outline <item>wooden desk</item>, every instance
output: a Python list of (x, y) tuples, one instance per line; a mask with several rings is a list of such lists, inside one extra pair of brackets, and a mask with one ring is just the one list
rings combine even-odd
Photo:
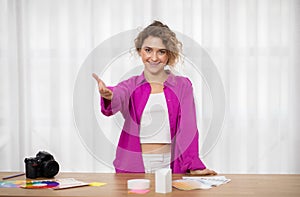
[[(296, 175), (250, 175), (252, 174), (243, 175), (229, 174), (224, 176), (231, 179), (231, 182), (221, 186), (207, 190), (203, 190), (181, 191), (174, 188), (172, 193), (164, 194), (155, 193), (155, 178), (154, 174), (122, 174), (100, 173), (61, 173), (55, 178), (74, 178), (81, 181), (88, 182), (106, 182), (107, 185), (100, 187), (93, 187), (89, 186), (62, 190), (42, 189), (3, 188), (0, 188), (0, 196), (46, 196), (44, 197), (53, 196), (106, 196), (110, 197), (127, 196), (160, 196), (158, 197), (167, 196), (189, 196), (187, 197), (199, 196), (203, 197), (210, 196), (271, 196), (300, 196), (300, 174)], [(151, 180), (151, 185), (150, 192), (146, 194), (128, 194), (127, 187), (127, 179), (145, 178)], [(0, 178), (13, 174), (14, 173), (0, 172)], [(173, 180), (180, 179), (183, 175), (173, 174)], [(24, 179), (24, 175), (23, 177), (18, 177), (8, 180), (20, 180)]]

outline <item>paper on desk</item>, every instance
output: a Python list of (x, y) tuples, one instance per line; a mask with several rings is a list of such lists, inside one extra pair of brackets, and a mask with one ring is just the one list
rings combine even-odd
[(64, 178), (62, 179), (56, 179), (56, 181), (60, 184), (56, 187), (52, 188), (52, 189), (57, 190), (71, 188), (79, 187), (84, 186), (99, 186), (97, 187), (105, 185), (106, 183), (99, 182), (95, 182), (89, 183), (80, 181), (73, 178)]
[(229, 182), (231, 180), (229, 179), (228, 179), (224, 176), (214, 176), (212, 177), (182, 177), (182, 179), (173, 181), (172, 184), (172, 186), (178, 189), (183, 190), (205, 189), (209, 189)]
[(225, 184), (231, 181), (231, 179), (228, 179), (224, 176), (212, 176), (202, 177), (198, 176), (200, 177), (193, 176), (195, 177), (182, 177), (182, 179), (189, 180), (193, 180), (198, 181), (206, 185), (213, 186), (218, 186), (224, 184)]
[(85, 182), (84, 182), (76, 180), (77, 179), (71, 178), (64, 178), (62, 179), (56, 179), (56, 181), (60, 184), (56, 187), (55, 187), (51, 189), (57, 190), (71, 188), (84, 186), (88, 186), (90, 184)]
[(148, 189), (144, 190), (130, 190), (129, 189), (128, 194), (145, 194), (149, 192), (151, 190), (146, 190)]
[(25, 181), (19, 182), (21, 181), (10, 181), (4, 180), (6, 181), (0, 181), (0, 188), (18, 188), (21, 186), (19, 185), (25, 183)]
[(105, 185), (106, 185), (106, 183), (100, 182), (92, 182), (88, 184), (91, 186), (99, 187)]
[(175, 180), (172, 182), (172, 186), (180, 190), (187, 190), (204, 189), (209, 189), (212, 187), (207, 185), (201, 183), (201, 182), (193, 180), (179, 179), (181, 180)]

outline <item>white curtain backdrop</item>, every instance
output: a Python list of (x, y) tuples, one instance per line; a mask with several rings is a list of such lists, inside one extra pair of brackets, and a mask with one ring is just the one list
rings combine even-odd
[[(187, 37), (193, 41), (182, 45), (198, 44), (209, 57), (221, 81), (225, 97), (218, 100), (225, 103), (225, 115), (217, 135), (211, 137), (213, 111), (216, 107), (212, 93), (217, 88), (206, 83), (213, 76), (200, 70), (194, 72), (195, 62), (188, 60), (189, 54), (185, 54), (187, 58), (182, 65), (177, 65), (178, 72), (191, 78), (195, 94), (200, 135), (200, 155), (207, 166), (221, 173), (300, 173), (300, 160), (299, 156), (300, 142), (300, 91), (299, 87), (300, 63), (300, 0), (155, 0), (149, 1), (131, 0), (0, 0), (0, 171), (24, 171), (24, 158), (34, 156), (40, 150), (48, 150), (60, 164), (62, 171), (114, 172), (107, 161), (102, 161), (98, 145), (103, 143), (103, 139), (92, 138), (93, 142), (86, 141), (78, 125), (86, 125), (86, 134), (96, 135), (97, 130), (90, 131), (89, 117), (95, 117), (110, 140), (114, 143), (118, 142), (119, 125), (114, 124), (122, 122), (119, 116), (108, 118), (101, 115), (97, 99), (96, 84), (89, 75), (87, 81), (78, 79), (79, 75), (90, 61), (86, 61), (95, 50), (113, 37), (132, 30), (137, 32), (156, 19), (165, 23), (180, 35)], [(111, 86), (124, 77), (134, 72), (129, 69), (136, 68), (138, 73), (140, 63), (133, 54), (129, 53), (120, 55), (112, 60), (110, 64), (104, 65), (94, 59), (92, 63), (100, 67), (93, 67), (84, 73), (88, 75), (105, 67), (100, 75)], [(83, 110), (79, 117), (74, 101), (80, 97), (80, 101), (91, 101), (85, 103), (87, 109), (92, 106), (93, 111)], [(93, 91), (93, 96), (75, 93), (77, 84)], [(102, 147), (111, 160), (114, 155), (114, 149)], [(133, 41), (129, 40), (120, 40), (120, 45), (133, 46)], [(207, 141), (212, 142), (210, 146), (204, 146)], [(108, 53), (115, 50), (107, 47)], [(105, 53), (100, 56), (107, 57)]]

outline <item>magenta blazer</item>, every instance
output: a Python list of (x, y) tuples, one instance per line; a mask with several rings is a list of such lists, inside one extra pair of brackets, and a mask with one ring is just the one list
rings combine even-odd
[[(139, 76), (134, 76), (124, 81), (113, 87), (109, 87), (113, 92), (113, 97), (112, 101), (101, 98), (101, 110), (104, 115), (109, 116), (121, 111), (125, 120), (119, 141), (116, 153), (116, 157), (113, 163), (117, 173), (145, 173), (143, 161), (139, 134), (141, 117), (151, 91), (151, 86), (146, 80), (143, 73)], [(180, 76), (176, 76), (170, 73), (164, 84), (164, 92), (167, 104), (169, 116), (171, 140), (171, 161), (170, 166), (173, 173), (186, 173), (190, 170), (201, 170), (207, 168), (199, 158), (198, 139), (198, 133), (195, 107), (192, 84), (188, 78)]]

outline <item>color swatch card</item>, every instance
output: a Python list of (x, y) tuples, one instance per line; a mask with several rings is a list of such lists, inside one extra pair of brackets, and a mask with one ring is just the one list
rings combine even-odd
[(192, 180), (200, 182), (206, 185), (208, 185), (214, 187), (224, 184), (225, 184), (231, 181), (231, 179), (228, 179), (224, 176), (195, 176), (191, 177), (187, 176), (186, 177), (182, 177), (182, 179), (187, 180)]
[(51, 189), (57, 190), (62, 189), (72, 188), (85, 186), (89, 186), (89, 183), (84, 182), (77, 180), (73, 178), (66, 178), (62, 179), (58, 179), (56, 180), (59, 184), (59, 185)]
[(21, 185), (26, 183), (27, 182), (23, 180), (19, 181), (21, 180), (16, 180), (10, 181), (4, 180), (6, 181), (0, 181), (0, 188), (19, 188), (20, 186)]
[(188, 180), (182, 179), (180, 180), (176, 180), (172, 182), (172, 186), (180, 190), (187, 190), (204, 189), (209, 189), (212, 187), (204, 184), (203, 184), (200, 182), (192, 180)]
[(77, 180), (73, 178), (61, 178), (63, 179), (45, 180), (15, 180), (7, 181), (9, 180), (1, 181), (0, 182), (0, 188), (16, 188), (33, 189), (37, 189), (50, 188), (55, 190), (71, 188), (86, 186), (94, 186), (99, 187), (105, 185), (106, 185), (106, 183), (100, 182), (94, 182), (88, 183)]
[(35, 189), (52, 188), (57, 186), (60, 184), (56, 181), (52, 180), (16, 180), (8, 181), (4, 180), (6, 181), (0, 181), (0, 188), (18, 188), (31, 189)]
[(60, 184), (58, 182), (54, 181), (44, 181), (40, 180), (42, 181), (28, 181), (24, 184), (20, 185), (21, 188), (28, 189), (35, 189), (52, 188), (56, 187)]
[(206, 189), (209, 189), (220, 185), (225, 184), (231, 181), (232, 180), (228, 179), (224, 176), (220, 176), (204, 177), (197, 177), (193, 176), (195, 177), (181, 177), (183, 178), (179, 180), (175, 180), (172, 182), (172, 186), (178, 189), (183, 190)]

